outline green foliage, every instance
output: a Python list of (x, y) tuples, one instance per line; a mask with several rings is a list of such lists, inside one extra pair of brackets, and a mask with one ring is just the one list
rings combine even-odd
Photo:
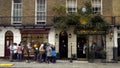
[(86, 8), (86, 12), (84, 12), (83, 13), (82, 8), (78, 9), (77, 13), (66, 13), (66, 8), (64, 6), (60, 6), (60, 5), (53, 8), (53, 10), (54, 10), (56, 14), (53, 19), (54, 25), (55, 28), (59, 28), (64, 30), (65, 28), (66, 30), (71, 26), (75, 27), (75, 30), (78, 31), (82, 29), (83, 30), (95, 30), (104, 31), (108, 31), (109, 30), (108, 23), (104, 20), (105, 19), (101, 17), (103, 16), (96, 14), (92, 14), (91, 2), (90, 4), (90, 2), (86, 2), (84, 5), (86, 6), (83, 8)]
[(103, 17), (99, 15), (95, 15), (95, 16), (91, 18), (91, 26), (92, 24), (94, 31), (95, 29), (98, 30), (103, 30), (108, 31), (109, 29), (108, 25), (110, 25), (102, 18)]
[(53, 8), (53, 10), (57, 16), (63, 16), (66, 12), (66, 8), (63, 6), (57, 5), (57, 6)]
[(66, 17), (66, 21), (67, 25), (71, 25), (69, 26), (73, 25), (77, 25), (75, 24), (79, 23), (79, 16), (78, 16), (75, 14), (68, 14)]

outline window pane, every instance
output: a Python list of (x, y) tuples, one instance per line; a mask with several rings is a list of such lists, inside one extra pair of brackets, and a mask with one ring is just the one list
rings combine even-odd
[(14, 0), (14, 3), (21, 3), (21, 0)]
[(101, 0), (92, 0), (92, 7), (93, 13), (101, 13)]
[[(45, 10), (45, 0), (37, 0), (37, 24), (43, 24), (42, 22), (45, 22), (46, 21), (46, 16), (45, 15), (46, 14), (46, 10)], [(38, 22), (39, 22), (39, 23)], [(40, 23), (41, 22), (41, 23)]]
[[(77, 8), (76, 10), (77, 7), (76, 4), (76, 0), (67, 0), (67, 11), (70, 12), (76, 12)], [(74, 11), (74, 9), (75, 9), (75, 10)]]
[(21, 1), (23, 0), (14, 0), (13, 5), (13, 24), (15, 24), (19, 23), (17, 24), (21, 23), (22, 19), (21, 21), (22, 12), (21, 14), (22, 9), (21, 6)]

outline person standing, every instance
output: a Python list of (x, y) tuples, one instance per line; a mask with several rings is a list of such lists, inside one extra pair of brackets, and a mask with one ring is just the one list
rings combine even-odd
[(56, 63), (56, 56), (57, 54), (55, 48), (56, 47), (52, 47), (52, 63)]
[(34, 61), (38, 60), (37, 59), (38, 51), (38, 45), (35, 43), (33, 47), (34, 51)]
[(90, 48), (91, 49), (90, 54), (91, 52), (90, 56), (90, 60), (91, 58), (92, 62), (94, 62), (96, 49), (96, 43), (94, 41)]
[(52, 49), (50, 45), (51, 44), (47, 44), (46, 50), (47, 62), (48, 64), (50, 62), (52, 55)]
[(14, 43), (14, 48), (13, 46), (14, 50), (14, 60), (17, 60), (17, 43)]
[(29, 41), (27, 44), (27, 58), (26, 62), (29, 63), (30, 61), (29, 62), (30, 58), (30, 54), (31, 48), (31, 43)]
[(22, 61), (22, 47), (20, 43), (17, 48), (17, 50), (18, 56), (17, 54), (18, 61)]
[(39, 56), (40, 54), (39, 58), (40, 56), (39, 60), (40, 64), (43, 60), (43, 56), (45, 52), (44, 48), (44, 44), (41, 44), (39, 48)]
[(10, 52), (10, 56), (9, 59), (11, 63), (13, 61), (14, 49), (14, 44), (12, 42), (10, 46), (9, 45)]

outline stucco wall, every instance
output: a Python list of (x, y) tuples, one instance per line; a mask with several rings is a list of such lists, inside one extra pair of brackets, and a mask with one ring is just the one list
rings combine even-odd
[(4, 57), (5, 47), (5, 33), (8, 31), (12, 31), (13, 33), (13, 42), (17, 43), (18, 45), (20, 43), (21, 39), (21, 35), (19, 29), (16, 29), (12, 27), (8, 27), (4, 28), (5, 27), (0, 27), (1, 30), (2, 28), (2, 31), (0, 31), (0, 57)]
[[(72, 26), (71, 29), (70, 27), (68, 31), (67, 29), (68, 39), (68, 58), (72, 57), (71, 56), (71, 45), (72, 47), (72, 54), (75, 54), (75, 56), (77, 52), (75, 51), (77, 51), (76, 48), (76, 40), (77, 42), (76, 38), (76, 34), (74, 34)], [(56, 45), (56, 50), (59, 54), (59, 36), (60, 32), (63, 30), (57, 29), (56, 28), (55, 33), (58, 34), (58, 37), (55, 39), (56, 43), (55, 41)], [(69, 34), (71, 34), (71, 38), (70, 39)]]
[(53, 28), (51, 28), (49, 32), (48, 38), (48, 42), (51, 44), (55, 45), (55, 29)]
[[(76, 48), (77, 45), (76, 43), (77, 41), (76, 37), (77, 38), (75, 33), (74, 35), (74, 28), (71, 27), (68, 31), (68, 58), (72, 57), (71, 56), (71, 45), (72, 47), (72, 54), (75, 54), (76, 55), (77, 51), (76, 53), (77, 50), (77, 46)], [(69, 34), (71, 34), (71, 38), (70, 39)]]

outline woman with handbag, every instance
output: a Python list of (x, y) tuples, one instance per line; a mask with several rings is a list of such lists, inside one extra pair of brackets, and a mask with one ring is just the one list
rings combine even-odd
[(43, 55), (45, 52), (44, 48), (44, 44), (40, 44), (42, 45), (39, 47), (39, 56), (40, 54), (39, 62), (41, 63), (43, 60)]

